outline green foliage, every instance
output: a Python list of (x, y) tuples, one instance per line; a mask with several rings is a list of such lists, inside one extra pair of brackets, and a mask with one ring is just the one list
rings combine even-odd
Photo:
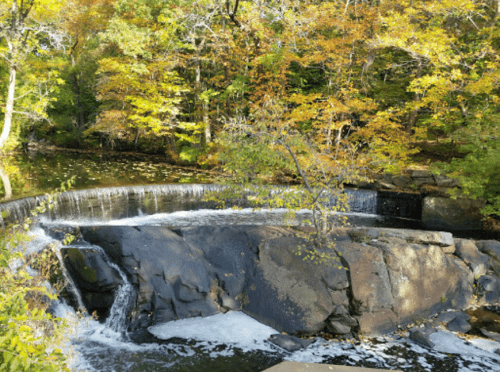
[[(6, 234), (0, 242), (0, 370), (5, 371), (56, 372), (69, 370), (66, 364), (66, 357), (62, 352), (60, 348), (66, 340), (67, 325), (64, 320), (54, 318), (45, 311), (47, 307), (47, 299), (55, 299), (54, 295), (47, 290), (41, 277), (33, 277), (28, 273), (23, 265), (19, 267), (19, 262), (23, 262), (23, 255), (19, 252), (15, 252), (22, 242), (28, 239), (23, 229), (17, 228)], [(48, 258), (42, 255), (39, 259), (38, 266), (45, 266), (44, 260)]]
[(188, 163), (192, 163), (196, 162), (196, 160), (200, 153), (199, 149), (187, 146), (183, 146), (181, 150), (179, 155), (180, 159)]

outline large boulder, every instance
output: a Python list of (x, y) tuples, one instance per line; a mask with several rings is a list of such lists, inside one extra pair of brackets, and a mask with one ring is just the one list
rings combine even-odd
[(98, 313), (104, 312), (111, 307), (114, 301), (116, 290), (122, 285), (123, 281), (117, 270), (108, 264), (99, 250), (94, 249), (66, 248), (62, 248), (61, 251), (65, 265), (76, 284), (80, 289), (85, 306), (89, 312), (97, 311)]

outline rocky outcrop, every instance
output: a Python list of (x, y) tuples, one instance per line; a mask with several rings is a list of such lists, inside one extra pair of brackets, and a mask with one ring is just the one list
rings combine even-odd
[(462, 260), (448, 252), (453, 252), (454, 241), (450, 233), (389, 229), (340, 229), (331, 237), (340, 260), (316, 265), (309, 260), (305, 261), (297, 255), (298, 246), (307, 244), (292, 230), (279, 227), (246, 226), (170, 228), (154, 227), (103, 226), (81, 228), (83, 236), (87, 241), (100, 246), (126, 273), (136, 289), (129, 314), (131, 331), (175, 319), (197, 316), (205, 316), (229, 310), (242, 310), (262, 322), (288, 334), (307, 335), (326, 330), (339, 335), (347, 335), (360, 331), (366, 334), (377, 334), (392, 331), (399, 325), (452, 308), (464, 309), (468, 306), (472, 297), (473, 278), (470, 269)]
[(105, 314), (107, 309), (111, 307), (114, 301), (116, 290), (122, 285), (123, 281), (117, 270), (110, 266), (104, 259), (102, 254), (98, 250), (92, 249), (62, 248), (61, 251), (65, 265), (82, 294), (82, 299), (87, 309), (91, 313), (96, 311), (101, 315)]

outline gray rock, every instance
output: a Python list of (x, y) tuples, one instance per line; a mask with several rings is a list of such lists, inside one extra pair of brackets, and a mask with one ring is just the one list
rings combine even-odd
[(279, 334), (274, 334), (269, 337), (269, 341), (278, 346), (290, 352), (294, 352), (307, 347), (315, 341), (314, 339), (303, 339), (287, 335)]
[(344, 324), (338, 321), (333, 320), (329, 320), (327, 323), (327, 329), (334, 334), (337, 334), (342, 335), (351, 333), (351, 326), (347, 325)]
[(116, 290), (122, 285), (123, 281), (117, 270), (110, 266), (105, 260), (101, 252), (94, 249), (62, 248), (61, 251), (65, 265), (80, 291), (82, 299), (87, 309), (90, 313), (97, 311), (99, 316), (106, 315), (106, 311), (111, 307), (114, 301)]
[(414, 341), (424, 346), (429, 348), (433, 348), (435, 346), (433, 342), (429, 339), (430, 334), (435, 333), (430, 329), (425, 328), (427, 329), (416, 329), (410, 330), (410, 333), (409, 338)]
[(247, 289), (245, 293), (247, 301), (243, 301), (243, 310), (253, 317), (283, 332), (290, 334), (313, 334), (323, 329), (326, 325), (326, 320), (338, 305), (332, 302), (331, 290), (340, 290), (345, 292), (344, 288), (348, 285), (347, 273), (343, 270), (338, 269), (337, 265), (333, 266), (326, 264), (315, 265), (304, 260), (295, 254), (299, 245), (306, 242), (293, 236), (281, 236), (267, 240), (261, 244), (259, 252), (259, 259), (253, 276), (248, 278)]
[(108, 265), (104, 259), (101, 253), (94, 249), (62, 248), (61, 251), (65, 265), (76, 282), (77, 287), (94, 292), (103, 292), (116, 290), (121, 285), (123, 281), (117, 270)]
[(488, 255), (492, 258), (498, 261), (500, 261), (500, 242), (495, 240), (482, 240), (476, 242), (476, 246), (479, 250), (479, 251)]
[(445, 176), (439, 176), (436, 178), (437, 184), (440, 188), (441, 187), (451, 188), (460, 186), (459, 185), (459, 183), (456, 179), (452, 179)]
[(495, 332), (491, 332), (483, 328), (480, 329), (480, 330), (482, 334), (486, 337), (496, 341), (499, 342), (500, 342), (500, 334)]
[(391, 183), (378, 180), (377, 182), (376, 180), (376, 187), (382, 189), (392, 190), (397, 188), (398, 187)]
[(392, 237), (399, 238), (411, 243), (430, 244), (445, 247), (453, 245), (454, 243), (453, 235), (448, 232), (427, 231), (403, 229), (379, 228), (368, 228), (362, 227), (349, 230), (349, 233), (353, 240), (358, 241), (362, 241), (367, 239), (377, 239), (381, 237)]
[(449, 322), (447, 326), (447, 329), (454, 332), (466, 333), (471, 330), (471, 327), (469, 323), (465, 320), (458, 317), (456, 317), (456, 318)]
[(469, 267), (473, 273), (474, 277), (478, 277), (485, 274), (489, 269), (491, 261), (490, 257), (482, 253), (480, 253), (474, 242), (475, 241), (463, 239), (456, 239), (455, 246), (456, 246), (456, 250), (455, 254), (463, 260)]
[(469, 315), (462, 311), (447, 311), (442, 313), (437, 316), (436, 321), (440, 322), (447, 323), (455, 319), (455, 318), (459, 318), (465, 321), (469, 321), (471, 319)]
[(500, 280), (498, 277), (489, 275), (484, 275), (477, 279), (477, 293), (478, 297), (482, 299), (486, 303), (497, 303), (500, 299)]
[[(428, 316), (452, 306), (464, 307), (471, 295), (469, 279), (470, 272), (458, 258), (452, 259), (444, 253), (441, 247), (454, 244), (452, 234), (392, 229), (352, 229), (349, 236), (347, 230), (339, 229), (335, 237), (335, 249), (342, 254), (338, 261), (316, 265), (296, 255), (298, 246), (307, 243), (295, 235), (296, 231), (279, 227), (249, 226), (234, 226), (220, 227), (206, 226), (170, 229), (165, 227), (152, 227), (104, 226), (80, 228), (86, 240), (101, 246), (114, 261), (124, 269), (136, 289), (129, 316), (132, 330), (179, 318), (206, 316), (231, 309), (242, 310), (263, 323), (289, 334), (314, 334), (327, 328), (337, 334), (348, 334), (359, 330), (368, 336), (393, 331), (397, 325), (411, 321), (415, 317)], [(365, 246), (352, 241), (350, 235), (355, 239), (365, 239)]]
[(481, 252), (488, 255), (492, 258), (491, 268), (497, 276), (500, 276), (500, 242), (493, 240), (485, 240), (476, 242), (476, 245)]

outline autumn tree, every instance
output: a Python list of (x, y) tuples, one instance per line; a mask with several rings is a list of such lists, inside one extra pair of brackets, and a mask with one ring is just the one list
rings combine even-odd
[[(4, 123), (0, 139), (0, 149), (2, 149), (9, 136), (12, 124), (12, 117), (15, 112), (14, 107), (17, 72), (26, 66), (25, 61), (29, 55), (42, 56), (52, 49), (63, 48), (64, 40), (64, 34), (56, 27), (62, 1), (47, 0), (9, 1), (0, 1), (0, 37), (2, 44), (0, 51), (0, 56), (7, 64), (9, 72), (8, 89), (4, 112)], [(40, 91), (28, 91), (23, 94), (42, 93), (42, 104), (34, 108), (34, 114), (42, 115), (47, 102), (48, 91), (42, 87)], [(56, 78), (53, 74), (50, 78)]]

